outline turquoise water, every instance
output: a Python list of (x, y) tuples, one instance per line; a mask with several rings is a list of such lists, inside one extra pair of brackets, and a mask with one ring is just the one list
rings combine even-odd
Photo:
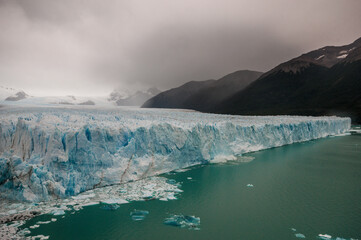
[[(124, 204), (114, 211), (105, 211), (97, 205), (87, 207), (73, 214), (68, 213), (64, 218), (56, 215), (57, 221), (32, 230), (32, 235), (49, 235), (51, 239), (218, 239), (297, 239), (295, 234), (300, 233), (308, 239), (317, 239), (318, 234), (326, 234), (347, 239), (354, 238), (361, 239), (361, 133), (348, 136), (328, 138), (276, 148), (249, 154), (254, 160), (247, 163), (232, 163), (208, 165), (191, 169), (189, 171), (165, 176), (182, 183), (182, 192), (177, 200), (165, 202), (157, 200)], [(182, 214), (200, 217), (200, 230), (192, 230), (164, 225), (163, 220), (173, 214)], [(133, 221), (129, 215), (135, 209), (150, 211), (143, 221)], [(29, 221), (24, 227), (32, 225), (41, 220), (47, 220), (56, 216), (45, 215)], [(246, 187), (251, 183), (255, 187)]]

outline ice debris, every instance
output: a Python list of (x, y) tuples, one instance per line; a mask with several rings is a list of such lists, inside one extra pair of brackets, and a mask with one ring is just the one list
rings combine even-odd
[[(84, 207), (97, 204), (101, 204), (101, 207), (108, 210), (114, 210), (119, 207), (119, 205), (134, 201), (142, 201), (152, 199), (167, 200), (173, 200), (177, 199), (177, 195), (181, 193), (180, 184), (174, 180), (170, 181), (172, 183), (168, 183), (168, 179), (164, 177), (151, 177), (119, 185), (109, 186), (88, 191), (71, 198), (35, 203), (13, 203), (9, 200), (1, 199), (0, 204), (0, 223), (11, 222), (15, 220), (28, 219), (40, 214), (64, 215), (69, 211), (76, 211), (80, 210)], [(56, 218), (53, 218), (49, 221), (56, 221)]]
[(200, 219), (199, 217), (184, 215), (173, 215), (163, 221), (165, 225), (166, 225), (184, 228), (187, 228), (191, 230), (200, 230)]
[(37, 224), (39, 225), (44, 224), (48, 224), (52, 222), (53, 221), (38, 221)]
[(37, 239), (41, 240), (45, 240), (49, 239), (49, 236), (40, 235), (34, 236), (33, 236), (28, 239), (34, 240), (38, 240)]
[(40, 225), (36, 224), (31, 226), (28, 228), (34, 229), (40, 227)]
[(131, 212), (130, 215), (132, 219), (132, 220), (136, 221), (140, 221), (145, 219), (145, 218), (149, 213), (149, 211), (143, 210), (139, 210), (133, 209), (135, 210)]
[(295, 237), (300, 238), (306, 238), (304, 234), (301, 233), (297, 233), (296, 232)]
[(101, 203), (108, 204), (124, 204), (129, 203), (128, 201), (120, 198), (109, 198), (111, 199), (102, 200)]
[(57, 209), (55, 210), (51, 213), (55, 216), (64, 215), (65, 213), (66, 212), (62, 209)]
[(245, 186), (250, 187), (254, 187), (254, 185), (252, 184), (248, 184)]
[(324, 239), (327, 240), (332, 238), (332, 236), (327, 234), (320, 234), (318, 235), (320, 239)]
[(101, 205), (101, 209), (106, 210), (110, 210), (112, 211), (118, 209), (120, 206), (118, 204), (112, 203), (114, 204), (103, 204)]

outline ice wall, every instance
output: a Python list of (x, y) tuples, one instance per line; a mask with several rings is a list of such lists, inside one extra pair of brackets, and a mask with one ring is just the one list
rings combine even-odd
[(344, 133), (350, 129), (350, 119), (334, 117), (267, 116), (263, 117), (249, 116), (237, 116), (206, 114), (196, 112), (168, 110), (119, 108), (115, 109), (83, 108), (5, 108), (0, 111), (0, 191), (1, 197), (26, 201), (39, 201), (74, 195), (93, 188), (135, 180), (165, 172), (198, 164), (235, 159), (243, 153)]

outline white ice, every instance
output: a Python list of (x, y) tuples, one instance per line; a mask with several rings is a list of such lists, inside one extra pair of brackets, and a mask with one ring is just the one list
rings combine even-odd
[[(163, 109), (73, 107), (63, 108), (57, 107), (3, 107), (0, 111), (0, 190), (1, 197), (23, 201), (35, 202), (73, 196), (88, 190), (135, 180), (196, 165), (238, 159), (244, 153), (345, 133), (350, 129), (350, 119), (335, 117), (269, 116), (238, 116), (207, 114), (195, 112)], [(148, 189), (144, 189), (143, 196), (150, 197), (151, 193)]]

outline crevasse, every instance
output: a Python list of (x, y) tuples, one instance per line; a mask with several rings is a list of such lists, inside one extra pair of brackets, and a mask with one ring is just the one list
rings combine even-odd
[(350, 118), (328, 117), (269, 116), (260, 117), (252, 116), (237, 116), (206, 114), (195, 112), (168, 110), (120, 108), (101, 109), (91, 108), (42, 108), (4, 108), (0, 112), (0, 195), (5, 198), (34, 202), (70, 196), (95, 188), (135, 180), (189, 166), (235, 159), (243, 153), (304, 141), (345, 133), (350, 129)]

